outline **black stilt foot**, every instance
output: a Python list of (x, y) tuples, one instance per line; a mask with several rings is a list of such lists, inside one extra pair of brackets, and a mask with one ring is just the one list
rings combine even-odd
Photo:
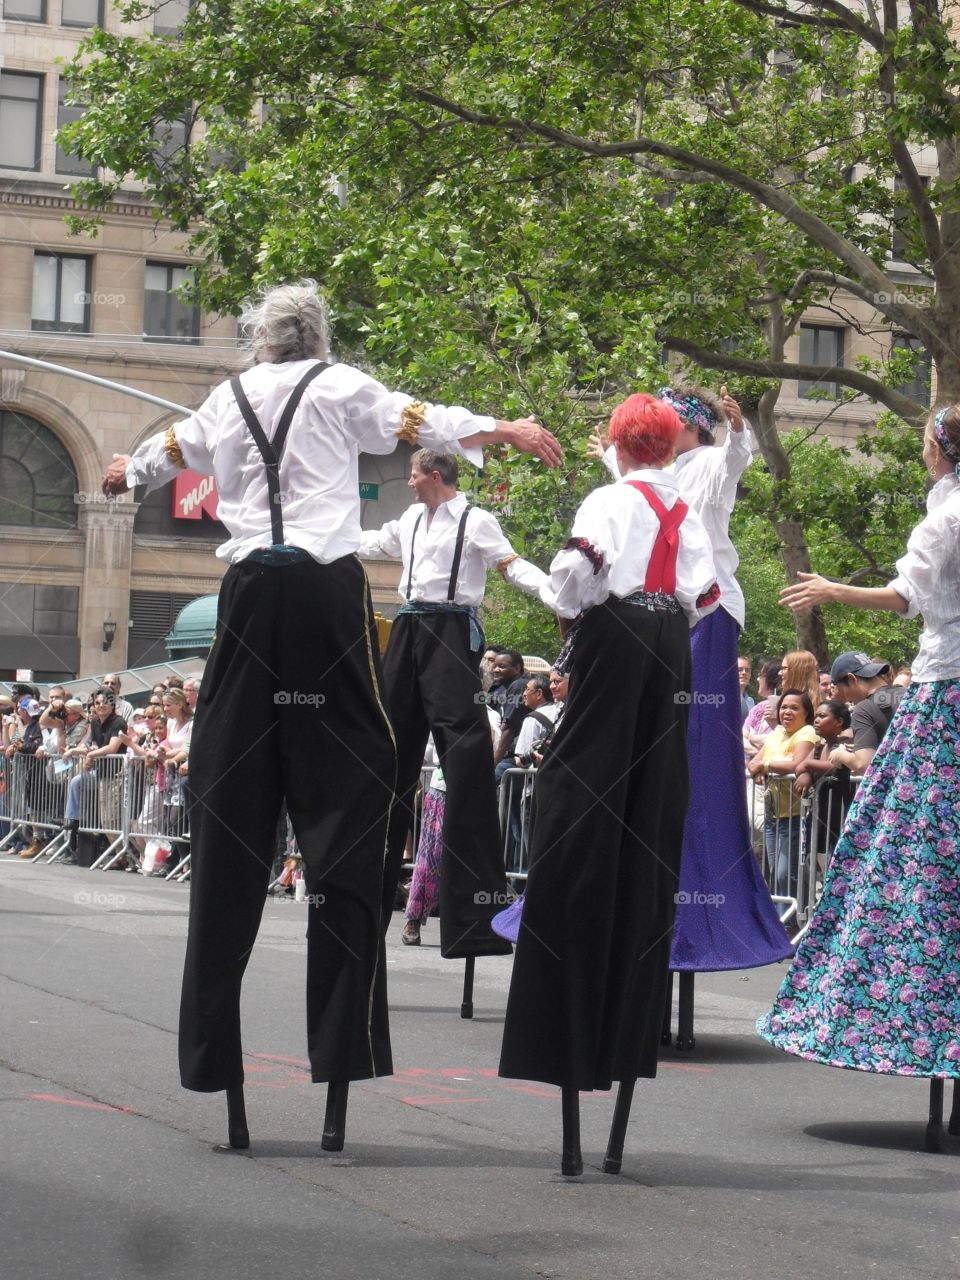
[(561, 1171), (564, 1176), (574, 1177), (582, 1175), (583, 1169), (580, 1135), (579, 1096), (578, 1090), (570, 1088), (562, 1088), (562, 1113), (563, 1141)]
[(475, 957), (470, 956), (465, 959), (464, 982), (460, 1016), (464, 1019), (472, 1019), (474, 1010), (473, 1001), (473, 993), (475, 962)]
[(661, 1046), (670, 1047), (672, 1043), (671, 1021), (672, 1017), (673, 972), (669, 971), (668, 977), (663, 1019), (660, 1042)]
[(952, 1136), (960, 1136), (960, 1079), (954, 1081), (952, 1108), (948, 1126), (948, 1133)]
[(694, 988), (695, 974), (691, 972), (681, 972), (679, 983), (679, 1010), (678, 1031), (675, 1048), (679, 1051), (691, 1051), (695, 1049), (696, 1043), (693, 1029), (694, 1025)]
[(226, 1089), (228, 1120), (228, 1143), (230, 1148), (241, 1150), (249, 1148), (250, 1142), (245, 1109), (244, 1093), (242, 1084)]
[(928, 1124), (925, 1131), (924, 1148), (928, 1153), (941, 1153), (943, 1148), (944, 1083), (942, 1079), (932, 1079), (930, 1083)]
[(621, 1170), (623, 1150), (635, 1084), (634, 1080), (620, 1082), (605, 1158), (602, 1165), (603, 1171), (608, 1174), (619, 1174)]
[(327, 1099), (323, 1133), (321, 1140), (321, 1149), (328, 1151), (338, 1152), (343, 1150), (345, 1138), (345, 1124), (349, 1087), (349, 1081), (331, 1081), (328, 1085)]

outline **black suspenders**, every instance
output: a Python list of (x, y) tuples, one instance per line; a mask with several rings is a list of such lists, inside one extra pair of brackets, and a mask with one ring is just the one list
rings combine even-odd
[[(455, 596), (462, 556), (466, 524), (470, 509), (469, 504), (464, 510), (460, 519), (448, 587), (447, 603), (453, 603)], [(418, 515), (412, 534), (409, 555), (408, 577), (405, 592), (406, 600), (410, 599), (412, 588), (412, 581), (416, 535), (423, 517), (422, 510)]]
[(246, 396), (239, 378), (232, 378), (230, 384), (238, 405), (266, 466), (272, 537), (274, 545), (284, 545), (284, 538), (279, 473), (280, 462), (291, 422), (304, 392), (311, 381), (330, 365), (324, 362), (318, 362), (307, 371), (290, 394), (285, 404), (272, 440), (268, 439)]

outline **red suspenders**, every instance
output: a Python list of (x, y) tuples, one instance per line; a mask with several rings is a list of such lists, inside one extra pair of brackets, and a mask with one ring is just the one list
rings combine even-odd
[(641, 492), (657, 516), (660, 525), (648, 566), (643, 590), (650, 592), (661, 592), (670, 596), (676, 592), (676, 570), (679, 542), (679, 527), (688, 512), (688, 506), (678, 499), (672, 508), (668, 509), (649, 485), (638, 481), (626, 481), (630, 486)]

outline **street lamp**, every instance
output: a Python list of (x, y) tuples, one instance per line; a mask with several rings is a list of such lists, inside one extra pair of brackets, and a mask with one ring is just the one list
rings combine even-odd
[(103, 623), (103, 637), (102, 650), (105, 652), (109, 651), (113, 643), (118, 623), (109, 616)]

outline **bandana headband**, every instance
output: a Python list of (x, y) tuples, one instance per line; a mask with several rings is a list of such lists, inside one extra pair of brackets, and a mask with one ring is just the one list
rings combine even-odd
[(716, 433), (718, 424), (713, 408), (694, 394), (678, 394), (669, 387), (663, 387), (658, 392), (658, 398), (671, 406), (678, 414), (686, 426), (706, 431), (712, 438)]
[(960, 461), (960, 447), (949, 438), (943, 425), (945, 418), (952, 406), (947, 406), (936, 413), (933, 425), (935, 438), (946, 455), (955, 461)]

